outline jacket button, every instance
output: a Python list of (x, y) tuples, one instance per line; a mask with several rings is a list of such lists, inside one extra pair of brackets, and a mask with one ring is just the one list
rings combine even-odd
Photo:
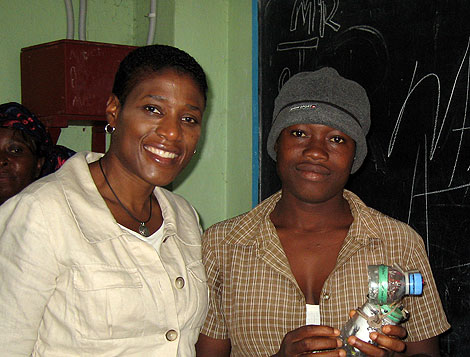
[(177, 279), (176, 277), (175, 284), (176, 288), (181, 289), (184, 287), (185, 283), (185, 281), (183, 277), (178, 277)]
[(324, 293), (323, 295), (323, 299), (325, 300), (329, 300), (330, 299), (330, 295), (328, 293)]
[(170, 331), (167, 331), (165, 336), (168, 341), (175, 341), (177, 339), (178, 335), (177, 331), (173, 330), (168, 330)]

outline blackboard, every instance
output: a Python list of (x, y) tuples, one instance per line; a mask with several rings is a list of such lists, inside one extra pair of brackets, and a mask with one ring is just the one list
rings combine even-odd
[(266, 143), (271, 123), (274, 99), (283, 83), (291, 76), (301, 71), (312, 70), (326, 65), (334, 67), (344, 76), (360, 82), (366, 89), (371, 101), (372, 127), (368, 136), (369, 154), (361, 170), (351, 177), (347, 187), (360, 196), (368, 205), (409, 224), (420, 233), (424, 240), (441, 298), (452, 330), (441, 337), (442, 356), (470, 356), (470, 114), (468, 109), (470, 80), (470, 2), (464, 0), (258, 0), (258, 13), (259, 59), (258, 66), (260, 135), (259, 170), (260, 183), (259, 200), (264, 199), (280, 187), (275, 172), (274, 162), (266, 154)]

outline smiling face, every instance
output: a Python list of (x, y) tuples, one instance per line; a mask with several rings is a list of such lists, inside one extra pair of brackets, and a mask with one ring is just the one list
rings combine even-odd
[(107, 108), (107, 116), (109, 124), (115, 128), (108, 153), (118, 158), (123, 170), (153, 186), (164, 186), (172, 182), (190, 160), (193, 154), (200, 136), (205, 102), (203, 94), (196, 83), (190, 75), (171, 69), (165, 69), (146, 77), (133, 88), (127, 97), (124, 106), (121, 107), (117, 97), (111, 96)]
[(342, 191), (348, 180), (355, 154), (355, 143), (350, 137), (338, 130), (324, 125), (316, 124), (296, 124), (283, 129), (275, 146), (277, 157), (277, 171), (282, 183), (283, 194), (291, 194), (301, 201), (311, 203), (320, 203), (325, 202), (335, 197), (342, 197)]
[(7, 199), (21, 191), (25, 187), (35, 180), (38, 176), (44, 159), (38, 160), (19, 131), (7, 128), (0, 128), (0, 204), (3, 204)]

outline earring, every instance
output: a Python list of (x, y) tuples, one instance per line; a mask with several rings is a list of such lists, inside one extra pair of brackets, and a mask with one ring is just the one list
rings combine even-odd
[(104, 127), (105, 132), (109, 134), (113, 134), (114, 130), (115, 132), (115, 127), (113, 127), (108, 123), (107, 125), (106, 123), (105, 129)]
[(197, 150), (196, 148), (193, 152), (193, 154), (196, 154)]

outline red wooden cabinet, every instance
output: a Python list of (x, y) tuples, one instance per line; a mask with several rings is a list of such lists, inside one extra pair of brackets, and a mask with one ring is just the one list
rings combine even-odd
[(92, 151), (105, 152), (105, 139), (104, 126), (106, 122), (104, 113), (107, 100), (111, 92), (115, 74), (122, 59), (136, 47), (132, 46), (73, 40), (60, 40), (24, 48), (21, 51), (21, 85), (22, 103), (37, 115), (44, 122), (56, 142), (61, 129), (74, 122), (79, 125), (89, 125), (93, 126), (92, 137)]

